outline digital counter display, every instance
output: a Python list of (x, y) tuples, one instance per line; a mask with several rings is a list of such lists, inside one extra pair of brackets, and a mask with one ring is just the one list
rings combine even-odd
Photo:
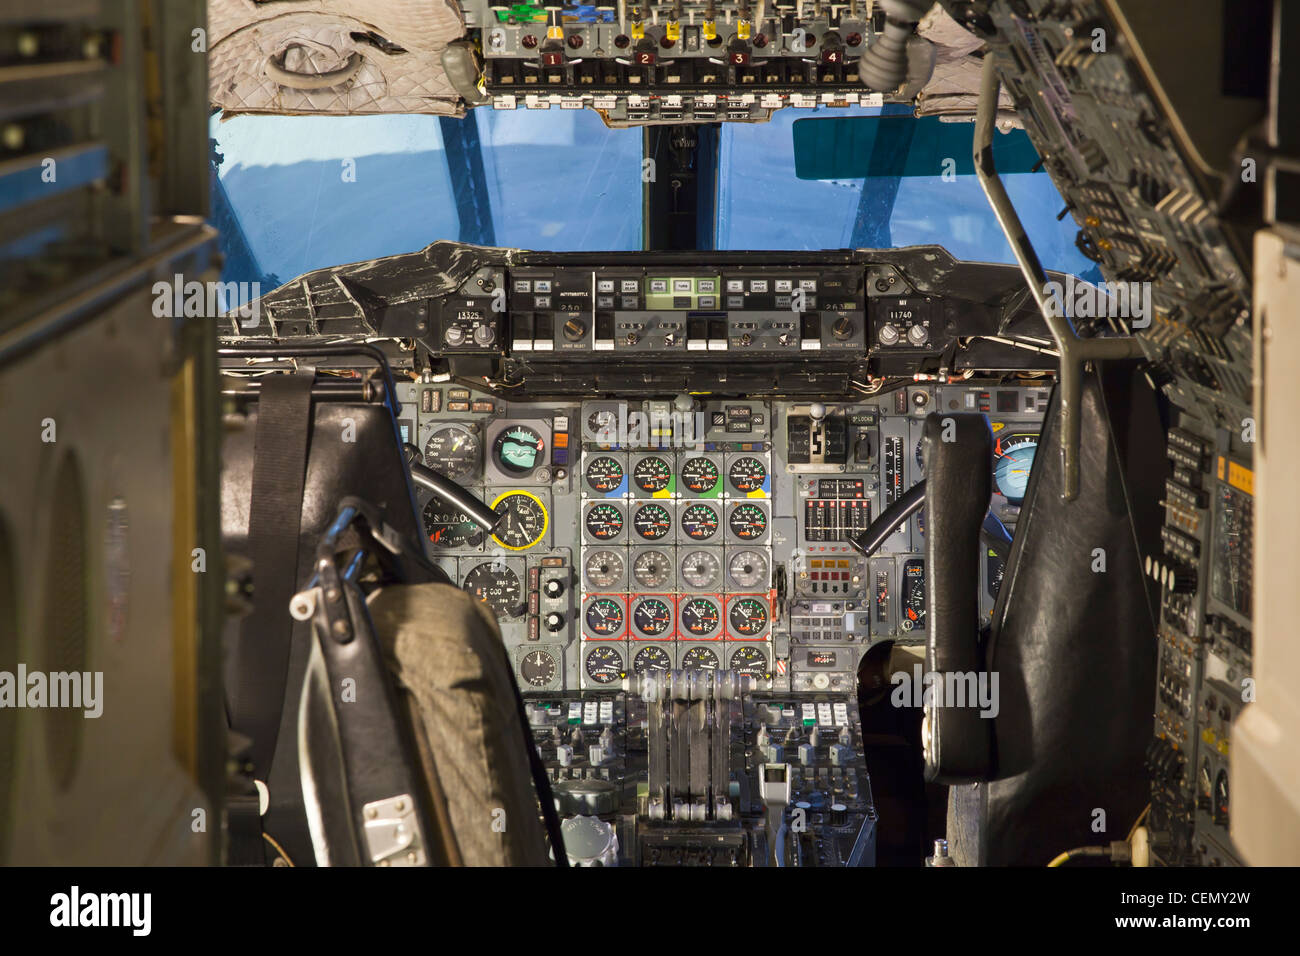
[(806, 657), (806, 666), (813, 668), (835, 668), (837, 663), (837, 653), (832, 651), (808, 651)]

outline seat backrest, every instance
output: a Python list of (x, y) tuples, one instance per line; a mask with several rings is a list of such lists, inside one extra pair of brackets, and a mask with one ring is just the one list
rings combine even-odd
[(386, 586), (371, 596), (368, 603), (376, 634), (403, 693), (410, 697), (413, 730), (420, 743), (424, 776), (436, 829), (445, 847), (445, 862), (476, 866), (552, 866), (537, 801), (551, 796), (538, 793), (530, 768), (529, 751), (535, 746), (517, 704), (517, 693), (497, 623), (487, 605), (447, 583)]
[[(993, 722), (992, 765), (988, 783), (951, 789), (948, 836), (959, 864), (1043, 866), (1061, 850), (1121, 839), (1149, 797), (1143, 758), (1152, 732), (1158, 610), (1141, 567), (1143, 553), (1158, 552), (1161, 490), (1165, 473), (1163, 429), (1157, 398), (1132, 363), (1111, 363), (1085, 378), (1081, 405), (1080, 486), (1076, 500), (1062, 500), (1063, 470), (1059, 449), (1060, 395), (1052, 397), (995, 608), (985, 664), (999, 679), (999, 711)], [(1099, 809), (1105, 812), (1105, 831), (1094, 829)]]
[[(296, 744), (298, 694), (308, 662), (309, 628), (287, 615), (288, 598), (310, 581), (315, 548), (345, 497), (360, 497), (380, 508), (393, 528), (415, 541), (421, 540), (420, 521), (393, 414), (386, 405), (357, 401), (287, 399), (264, 379), (261, 396), (241, 421), (229, 418), (222, 451), (221, 509), (223, 546), (227, 555), (250, 562), (254, 611), (246, 617), (228, 621), (224, 640), (227, 701), (232, 729), (250, 739), (254, 774), (269, 789), (269, 805), (263, 824), (294, 861), (311, 858), (311, 842), (303, 812)], [(305, 435), (305, 463), (279, 463), (280, 474), (289, 482), (301, 467), (301, 494), (289, 493), (271, 511), (275, 521), (266, 521), (267, 508), (255, 505), (255, 480), (268, 455), (285, 454), (285, 436)], [(301, 500), (299, 520), (285, 513)]]

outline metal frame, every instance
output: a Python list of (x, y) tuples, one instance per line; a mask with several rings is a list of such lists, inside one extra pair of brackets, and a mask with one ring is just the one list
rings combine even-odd
[(1077, 498), (1079, 487), (1080, 408), (1084, 368), (1088, 362), (1137, 358), (1143, 355), (1140, 341), (1132, 336), (1079, 339), (1068, 316), (1054, 314), (1047, 291), (1048, 279), (997, 172), (993, 156), (992, 139), (1001, 84), (994, 55), (991, 51), (984, 59), (980, 94), (974, 134), (974, 160), (977, 176), (1016, 258), (1030, 292), (1051, 333), (1059, 351), (1060, 450), (1063, 468), (1063, 499), (1069, 501)]

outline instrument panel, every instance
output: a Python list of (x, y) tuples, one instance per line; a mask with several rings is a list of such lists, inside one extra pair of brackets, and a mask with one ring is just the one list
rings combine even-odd
[[(995, 435), (993, 512), (1013, 529), (1026, 487), (1050, 390), (1032, 380), (1006, 386), (916, 384), (850, 401), (811, 402), (690, 396), (515, 402), (470, 386), (431, 382), (399, 384), (404, 428), (430, 468), (455, 477), (507, 518), (492, 536), (423, 491), (421, 503), (427, 552), (461, 586), (488, 604), (498, 619), (521, 688), (528, 693), (615, 691), (625, 676), (656, 670), (734, 670), (750, 676), (761, 691), (851, 692), (862, 653), (878, 640), (923, 641), (926, 615), (923, 511), (899, 527), (868, 562), (848, 542), (925, 474), (919, 441), (924, 417), (933, 410), (987, 413)], [(990, 614), (1003, 568), (991, 551), (982, 563), (981, 613)]]

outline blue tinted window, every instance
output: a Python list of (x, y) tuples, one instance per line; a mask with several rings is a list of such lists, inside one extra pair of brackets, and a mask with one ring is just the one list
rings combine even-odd
[(593, 110), (500, 111), (477, 109), (470, 115), (477, 120), (491, 202), (496, 244), (521, 248), (558, 251), (634, 250), (642, 248), (641, 166), (642, 134), (638, 129), (610, 130)]
[[(716, 243), (719, 249), (804, 249), (896, 247), (933, 243), (944, 246), (955, 258), (1013, 264), (1014, 256), (974, 175), (960, 175), (947, 183), (940, 177), (907, 176), (896, 179), (799, 180), (795, 174), (793, 123), (809, 117), (878, 116), (879, 109), (819, 109), (815, 111), (787, 109), (777, 112), (768, 124), (726, 124), (722, 130), (719, 154), (720, 170)], [(1074, 247), (1076, 228), (1069, 219), (1059, 223), (1054, 216), (1065, 205), (1046, 173), (1019, 173), (1002, 177), (1045, 267), (1084, 275), (1095, 266)], [(890, 210), (889, 191), (896, 190)], [(863, 200), (864, 184), (868, 190), (867, 202)]]
[(445, 239), (561, 251), (640, 248), (641, 238), (640, 131), (609, 131), (592, 111), (495, 111), (479, 109), (462, 120), (421, 115), (392, 115), (349, 117), (243, 116), (211, 124), (215, 163), (213, 221), (221, 231), (227, 259), (225, 280), (261, 281), (266, 289), (316, 269), (418, 250), (436, 240)]

